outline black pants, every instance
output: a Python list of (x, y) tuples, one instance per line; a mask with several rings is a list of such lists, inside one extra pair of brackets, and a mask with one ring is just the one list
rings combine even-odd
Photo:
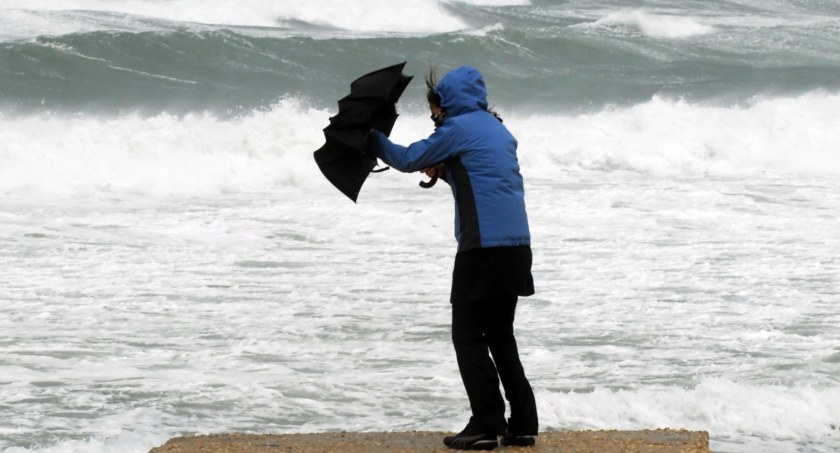
[[(534, 395), (521, 364), (514, 335), (513, 325), (517, 301), (517, 296), (509, 296), (452, 304), (452, 336), (460, 372), (470, 403), (473, 415), (470, 421), (470, 427), (481, 432), (503, 434), (506, 428), (512, 433), (520, 435), (536, 435), (538, 431), (538, 419)], [(509, 423), (505, 422), (505, 404), (499, 389), (500, 378), (511, 407)]]

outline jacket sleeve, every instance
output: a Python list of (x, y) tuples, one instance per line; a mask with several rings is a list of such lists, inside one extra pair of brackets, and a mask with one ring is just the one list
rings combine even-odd
[(444, 124), (436, 129), (432, 135), (426, 139), (418, 141), (407, 147), (392, 143), (382, 132), (373, 131), (370, 136), (372, 147), (379, 158), (392, 167), (402, 172), (414, 172), (433, 165), (443, 162), (453, 155), (457, 150), (453, 139), (454, 135), (450, 125)]

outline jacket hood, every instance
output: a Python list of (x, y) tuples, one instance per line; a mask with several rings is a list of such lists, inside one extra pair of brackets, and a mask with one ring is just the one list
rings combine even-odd
[(434, 92), (441, 98), (441, 108), (447, 111), (447, 116), (454, 116), (476, 110), (487, 110), (486, 87), (481, 74), (475, 67), (463, 66), (448, 72), (435, 87)]

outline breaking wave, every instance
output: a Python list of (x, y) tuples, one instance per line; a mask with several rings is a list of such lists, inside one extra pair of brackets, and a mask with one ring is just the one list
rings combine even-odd
[(644, 10), (622, 10), (610, 14), (594, 23), (594, 25), (608, 26), (619, 25), (635, 29), (648, 36), (659, 38), (684, 38), (714, 33), (715, 27), (702, 23), (698, 18), (684, 17), (649, 13)]
[[(0, 140), (5, 144), (0, 160), (0, 194), (25, 196), (146, 194), (168, 196), (187, 196), (270, 191), (290, 186), (329, 190), (310, 154), (324, 143), (321, 131), (334, 111), (314, 107), (291, 97), (276, 104), (272, 109), (225, 120), (210, 114), (105, 117), (65, 115), (0, 116)], [(628, 171), (662, 177), (786, 175), (812, 177), (840, 177), (840, 155), (836, 150), (836, 131), (840, 129), (840, 94), (814, 93), (798, 97), (762, 99), (748, 106), (725, 108), (657, 98), (631, 107), (608, 109), (597, 113), (574, 115), (533, 114), (514, 111), (505, 112), (506, 123), (520, 140), (520, 159), (527, 177), (554, 178), (561, 171), (605, 172)], [(432, 131), (427, 116), (409, 113), (400, 117), (391, 137), (403, 144), (423, 137)]]

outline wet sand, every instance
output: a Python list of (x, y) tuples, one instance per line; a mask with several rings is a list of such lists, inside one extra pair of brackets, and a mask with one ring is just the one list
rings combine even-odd
[[(299, 453), (322, 452), (362, 453), (411, 452), (454, 452), (442, 445), (442, 438), (452, 433), (434, 432), (391, 432), (387, 433), (336, 433), (247, 435), (243, 434), (224, 434), (173, 438), (164, 445), (152, 449), (149, 453), (267, 453), (288, 452)], [(537, 439), (537, 445), (533, 447), (500, 447), (493, 451), (523, 452), (584, 453), (710, 453), (707, 432), (663, 429), (635, 431), (566, 431), (541, 433)]]

